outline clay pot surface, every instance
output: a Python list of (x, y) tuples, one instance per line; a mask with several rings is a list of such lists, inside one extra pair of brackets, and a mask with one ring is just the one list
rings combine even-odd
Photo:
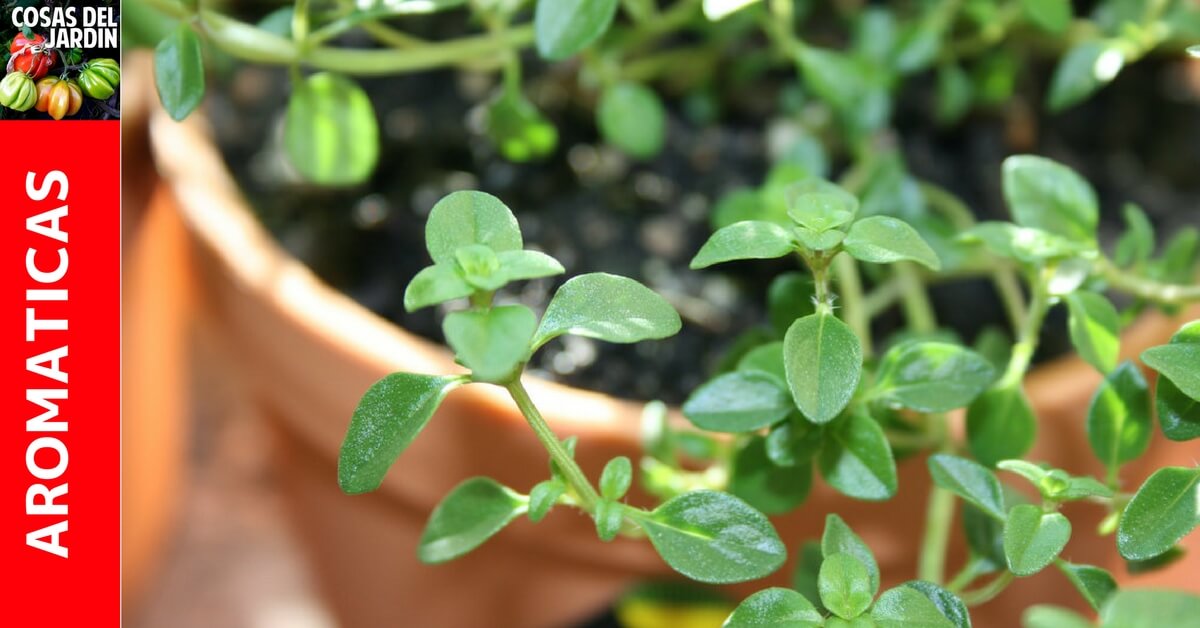
[[(546, 455), (502, 389), (471, 385), (452, 393), (414, 444), (403, 454), (377, 493), (343, 496), (336, 484), (337, 451), (358, 398), (372, 383), (390, 372), (459, 373), (446, 350), (388, 323), (316, 279), (299, 261), (286, 255), (254, 219), (210, 139), (201, 115), (179, 125), (157, 110), (150, 124), (155, 158), (191, 236), (198, 285), (197, 317), (230, 357), (227, 375), (244, 381), (249, 403), (276, 428), (278, 473), (323, 589), (343, 625), (350, 627), (411, 626), (565, 626), (594, 615), (629, 586), (646, 578), (674, 577), (645, 541), (598, 542), (590, 519), (562, 508), (537, 525), (520, 519), (466, 558), (439, 566), (423, 566), (414, 556), (418, 538), (430, 510), (454, 485), (471, 476), (487, 475), (523, 491), (547, 476)], [(888, 503), (866, 503), (845, 498), (818, 481), (804, 507), (775, 521), (793, 556), (785, 567), (769, 578), (732, 587), (730, 593), (739, 597), (770, 585), (788, 585), (801, 541), (820, 538), (826, 512), (838, 512), (876, 551), (886, 587), (914, 577), (929, 480), (923, 456), (900, 462), (900, 493)], [(578, 458), (593, 479), (608, 459), (619, 454), (637, 458), (641, 404), (528, 378), (531, 395), (560, 436), (579, 435)], [(1100, 376), (1078, 358), (1068, 358), (1036, 369), (1026, 386), (1041, 419), (1037, 449), (1030, 455), (1074, 472), (1099, 472), (1084, 435), (1084, 416)], [(1189, 557), (1165, 570), (1136, 578), (1127, 575), (1111, 537), (1099, 538), (1093, 532), (1103, 512), (1087, 505), (1069, 509), (1076, 532), (1063, 557), (1105, 567), (1132, 586), (1169, 586), (1199, 591), (1200, 537), (1188, 538)], [(1047, 602), (1083, 609), (1085, 605), (1062, 575), (1050, 569), (1020, 582), (975, 613), (975, 626), (1013, 626), (1028, 605)], [(1195, 447), (1165, 441), (1157, 431), (1149, 453), (1122, 473), (1131, 491), (1159, 465), (1194, 465)], [(1128, 357), (1166, 339), (1186, 319), (1150, 314), (1129, 330), (1121, 350)], [(949, 570), (961, 564), (964, 543), (956, 532)]]

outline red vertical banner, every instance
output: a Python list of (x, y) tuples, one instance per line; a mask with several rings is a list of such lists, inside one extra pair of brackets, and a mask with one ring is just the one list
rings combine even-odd
[(0, 134), (8, 148), (0, 172), (0, 397), (4, 419), (0, 431), (0, 556), (6, 569), (0, 624), (27, 628), (120, 626), (120, 457), (120, 123), (119, 4), (106, 0), (4, 2), (0, 12), (0, 56), (4, 65), (0, 86)]
[(0, 122), (10, 152), (0, 172), (3, 225), (0, 229), (0, 265), (4, 292), (0, 307), (0, 357), (5, 421), (0, 441), (0, 535), (6, 569), (4, 624), (23, 627), (119, 625), (120, 549), (120, 199), (120, 124), (114, 121), (9, 121)]

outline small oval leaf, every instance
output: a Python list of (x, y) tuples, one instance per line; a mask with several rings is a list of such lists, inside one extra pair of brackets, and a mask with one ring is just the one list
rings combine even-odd
[(998, 479), (989, 469), (973, 461), (948, 454), (935, 454), (930, 456), (927, 462), (933, 481), (939, 486), (951, 491), (995, 518), (1003, 520), (1005, 516), (1003, 495)]
[(378, 381), (364, 394), (354, 412), (339, 454), (338, 479), (341, 490), (350, 494), (367, 492), (378, 488), (391, 465), (424, 427), (447, 394), (465, 380), (461, 377), (444, 377), (405, 373), (393, 373)]
[(862, 351), (858, 338), (848, 326), (831, 314), (816, 313), (797, 320), (789, 327), (784, 340), (785, 369), (792, 394), (797, 406), (807, 419), (815, 423), (829, 423), (846, 407), (854, 394), (862, 371)]
[(897, 488), (896, 467), (892, 451), (883, 430), (875, 420), (868, 416), (860, 414), (853, 414), (827, 428), (821, 450), (818, 456), (818, 466), (825, 481), (845, 495), (859, 499), (874, 501), (886, 500), (895, 495)]
[(1055, 559), (1065, 546), (1070, 537), (1071, 525), (1065, 516), (1058, 512), (1046, 513), (1040, 507), (1029, 504), (1021, 504), (1013, 508), (1009, 513), (1004, 528), (1004, 549), (1009, 568), (1016, 576), (1029, 576), (1041, 571)]
[(763, 371), (738, 371), (720, 375), (698, 388), (683, 405), (682, 412), (693, 424), (706, 430), (724, 432), (747, 432), (771, 425), (785, 418), (794, 408), (792, 401), (775, 377)]
[(205, 76), (202, 51), (199, 39), (188, 23), (181, 23), (174, 31), (159, 42), (155, 50), (155, 82), (160, 101), (170, 116), (177, 121), (181, 121), (197, 108), (202, 101), (205, 93)]
[(1117, 535), (1117, 545), (1120, 555), (1128, 560), (1146, 560), (1167, 552), (1200, 522), (1200, 468), (1167, 467), (1158, 470), (1147, 479), (1126, 507), (1121, 517)]
[(535, 349), (554, 337), (567, 333), (618, 343), (631, 343), (649, 339), (661, 339), (675, 334), (681, 329), (681, 321), (677, 312), (667, 301), (653, 291), (632, 279), (604, 273), (592, 273), (577, 276), (569, 280), (558, 289), (547, 308), (533, 342)]
[(678, 496), (658, 506), (647, 516), (639, 517), (637, 522), (647, 533), (656, 550), (671, 567), (688, 577), (705, 583), (731, 583), (757, 579), (776, 571), (786, 559), (786, 548), (768, 519), (741, 500), (728, 494), (701, 489)]
[(284, 130), (284, 144), (289, 160), (307, 180), (323, 185), (338, 186), (358, 184), (366, 181), (375, 170), (379, 153), (379, 129), (372, 104), (366, 93), (351, 79), (337, 74), (322, 72), (310, 76), (295, 85), (287, 108)]
[(852, 619), (863, 613), (871, 604), (876, 590), (873, 586), (867, 567), (860, 561), (849, 554), (839, 553), (825, 556), (819, 571), (818, 587), (823, 605), (834, 614), (845, 619)]
[(418, 556), (421, 561), (430, 564), (445, 562), (466, 554), (480, 545), (525, 511), (526, 506), (522, 497), (491, 479), (483, 476), (466, 480), (450, 492), (434, 510), (422, 534), (418, 548)]
[(1069, 312), (1068, 329), (1072, 343), (1082, 358), (1103, 374), (1107, 374), (1115, 368), (1118, 361), (1120, 321), (1118, 313), (1111, 303), (1101, 294), (1085, 291), (1077, 291), (1065, 297)]
[(772, 222), (753, 220), (746, 220), (729, 225), (714, 232), (691, 261), (690, 268), (699, 269), (723, 262), (746, 259), (765, 259), (781, 257), (793, 251), (795, 246), (787, 230), (783, 227)]
[(908, 342), (896, 346), (882, 357), (873, 393), (888, 402), (923, 412), (944, 412), (967, 405), (990, 385), (995, 376), (995, 370), (987, 360), (973, 351), (954, 344), (937, 342)]
[(464, 190), (454, 192), (444, 197), (436, 203), (430, 212), (425, 229), (426, 246), (435, 263), (458, 265), (456, 252), (461, 248), (473, 245), (482, 245), (491, 249), (498, 256), (507, 251), (520, 251), (524, 246), (518, 223), (511, 210), (497, 197), (480, 191)]
[(534, 16), (535, 41), (538, 51), (544, 58), (555, 61), (565, 59), (579, 52), (597, 40), (607, 31), (613, 20), (619, 0), (538, 0)]
[(790, 589), (775, 587), (757, 592), (744, 600), (722, 624), (722, 628), (816, 628), (822, 626), (824, 622), (823, 617), (810, 601), (801, 594)]
[(603, 92), (596, 111), (597, 125), (605, 140), (631, 156), (640, 159), (654, 158), (662, 149), (666, 138), (666, 111), (658, 95), (647, 87), (634, 83), (617, 83)]
[(933, 270), (939, 270), (941, 266), (938, 256), (914, 228), (902, 220), (887, 216), (871, 216), (857, 221), (852, 224), (843, 242), (846, 252), (862, 261), (876, 263), (890, 263), (907, 260), (919, 263)]

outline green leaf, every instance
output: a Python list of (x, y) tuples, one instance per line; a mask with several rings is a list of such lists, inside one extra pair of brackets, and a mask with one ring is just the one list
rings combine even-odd
[(577, 276), (564, 283), (557, 291), (548, 306), (534, 339), (533, 347), (537, 348), (549, 340), (566, 333), (617, 343), (631, 343), (649, 339), (660, 339), (676, 334), (681, 328), (680, 316), (667, 301), (653, 291), (632, 279), (604, 273), (591, 273)]
[(788, 272), (777, 276), (772, 280), (768, 288), (767, 304), (768, 316), (772, 326), (782, 338), (793, 322), (800, 318), (815, 313), (814, 301), (815, 287), (812, 278), (806, 273)]
[(486, 311), (470, 310), (450, 313), (443, 321), (443, 331), (448, 343), (454, 350), (458, 361), (471, 370), (473, 379), (478, 381), (503, 384), (519, 375), (521, 366), (529, 355), (529, 343), (537, 323), (535, 314), (527, 307), (520, 305), (494, 307)]
[(558, 142), (558, 132), (555, 126), (530, 102), (518, 91), (506, 91), (491, 103), (487, 109), (486, 130), (488, 136), (506, 160), (517, 162), (523, 162), (544, 157), (554, 152)]
[(818, 581), (820, 568), (823, 561), (823, 556), (820, 544), (814, 541), (806, 541), (801, 545), (800, 555), (794, 570), (792, 580), (793, 588), (814, 604), (823, 614), (826, 610), (820, 600)]
[(881, 427), (873, 418), (862, 414), (853, 414), (827, 428), (818, 458), (818, 466), (825, 481), (843, 494), (858, 499), (876, 501), (888, 499), (895, 495), (897, 488), (896, 467), (891, 449)]
[(720, 375), (694, 391), (683, 405), (682, 412), (693, 424), (706, 430), (725, 432), (748, 432), (768, 426), (786, 417), (794, 407), (789, 397), (775, 376), (759, 371), (738, 371)]
[(615, 501), (625, 496), (631, 486), (632, 478), (632, 465), (630, 459), (624, 456), (619, 456), (610, 460), (603, 469), (599, 484), (601, 494), (605, 499)]
[(988, 387), (996, 374), (990, 363), (980, 355), (959, 345), (937, 342), (905, 342), (890, 349), (881, 361), (873, 394), (888, 403), (924, 412), (944, 412), (967, 405)]
[(877, 588), (873, 586), (867, 567), (855, 557), (843, 552), (825, 556), (819, 571), (818, 586), (823, 605), (837, 616), (847, 619), (851, 619), (860, 615), (870, 606)]
[(1173, 383), (1182, 393), (1195, 400), (1200, 400), (1200, 342), (1177, 342), (1169, 344), (1152, 347), (1140, 354), (1143, 362)]
[(928, 15), (924, 18), (907, 25), (899, 38), (893, 57), (893, 64), (897, 71), (903, 74), (910, 74), (924, 70), (932, 65), (937, 58), (942, 46), (942, 32), (944, 28), (944, 22), (938, 15)]
[(715, 491), (699, 490), (677, 496), (660, 505), (646, 516), (637, 518), (637, 522), (646, 532), (658, 552), (671, 567), (688, 577), (702, 582), (724, 584), (756, 579), (776, 571), (786, 559), (786, 549), (770, 522), (766, 517), (736, 497)]
[(978, 224), (964, 232), (961, 238), (967, 241), (980, 241), (994, 254), (1027, 263), (1038, 263), (1046, 260), (1073, 257), (1089, 249), (1088, 247), (1041, 229), (1016, 226), (1010, 223), (986, 221)]
[(1068, 328), (1072, 343), (1082, 358), (1103, 374), (1107, 374), (1116, 367), (1119, 351), (1120, 318), (1115, 308), (1102, 294), (1086, 291), (1078, 291), (1067, 295), (1066, 300), (1069, 312)]
[(904, 583), (902, 586), (917, 590), (932, 602), (940, 614), (956, 628), (971, 628), (971, 620), (965, 603), (954, 594), (947, 590), (933, 583), (921, 580), (914, 580)]
[(1055, 33), (1062, 33), (1070, 23), (1073, 16), (1070, 0), (1021, 0), (1021, 4), (1026, 16), (1034, 23), (1043, 29)]
[(1125, 232), (1119, 238), (1114, 249), (1114, 263), (1120, 267), (1139, 266), (1148, 261), (1155, 251), (1155, 235), (1154, 228), (1143, 210), (1133, 203), (1126, 203), (1122, 210), (1127, 227)]
[(810, 463), (821, 447), (822, 433), (820, 428), (797, 418), (779, 423), (773, 427), (766, 439), (766, 451), (768, 458), (778, 466), (787, 467)]
[(1111, 574), (1105, 570), (1091, 565), (1074, 564), (1060, 560), (1055, 564), (1072, 583), (1083, 597), (1095, 610), (1099, 611), (1112, 594), (1117, 591), (1117, 584)]
[(531, 521), (535, 523), (543, 519), (550, 510), (565, 493), (566, 488), (563, 482), (557, 479), (543, 481), (534, 486), (529, 495), (528, 515)]
[(475, 288), (465, 280), (455, 266), (448, 264), (434, 264), (423, 269), (415, 275), (406, 288), (404, 296), (405, 311), (412, 312), (425, 307), (468, 296), (474, 292)]
[(1200, 256), (1200, 230), (1191, 226), (1187, 226), (1178, 230), (1164, 246), (1162, 255), (1154, 263), (1151, 269), (1151, 273), (1155, 278), (1168, 283), (1191, 283), (1195, 276), (1195, 266)]
[(927, 462), (933, 481), (939, 486), (951, 491), (996, 519), (1003, 520), (1005, 516), (1003, 493), (996, 477), (989, 469), (971, 460), (948, 454), (935, 454), (930, 456)]
[(359, 184), (367, 180), (375, 170), (379, 154), (379, 130), (373, 107), (367, 94), (352, 80), (342, 75), (322, 72), (310, 76), (294, 85), (286, 114), (284, 130), (284, 146), (290, 162), (305, 179), (321, 185), (340, 186)]
[(1095, 393), (1088, 411), (1087, 422), (1088, 439), (1095, 454), (1109, 469), (1113, 469), (1140, 456), (1148, 446), (1152, 429), (1149, 396), (1147, 384), (1139, 369), (1131, 361), (1126, 361), (1108, 376)]
[(547, 254), (530, 250), (511, 250), (498, 252), (496, 256), (499, 266), (499, 274), (504, 278), (505, 282), (546, 277), (562, 274), (566, 271), (559, 262)]
[(598, 538), (605, 542), (609, 542), (616, 538), (620, 530), (624, 516), (624, 510), (623, 506), (613, 501), (605, 499), (598, 502), (593, 516), (596, 527)]
[(744, 600), (722, 624), (722, 628), (815, 628), (823, 625), (824, 619), (811, 602), (798, 592), (780, 587), (774, 587), (757, 592)]
[(784, 359), (788, 383), (797, 406), (808, 420), (818, 424), (831, 422), (848, 404), (857, 388), (862, 368), (862, 351), (858, 338), (847, 325), (831, 314), (816, 313), (797, 320), (789, 327), (784, 340)]
[(956, 624), (942, 613), (937, 604), (922, 591), (906, 584), (885, 591), (876, 602), (871, 611), (871, 617), (878, 628), (955, 628)]
[(961, 120), (970, 110), (973, 100), (973, 87), (969, 76), (959, 65), (952, 63), (945, 63), (940, 66), (938, 70), (936, 118), (942, 125), (952, 125)]
[(836, 184), (822, 179), (811, 177), (787, 186), (785, 193), (788, 216), (798, 225), (816, 233), (822, 233), (842, 226), (850, 222), (858, 211), (859, 201), (855, 196)]
[(780, 389), (784, 391), (785, 401), (790, 411), (794, 406), (786, 391), (787, 384), (783, 358), (783, 344), (780, 340), (764, 344), (754, 348), (744, 354), (737, 364), (736, 371), (756, 371), (769, 374), (776, 378)]
[(1004, 548), (1009, 570), (1018, 576), (1029, 576), (1041, 571), (1055, 559), (1065, 546), (1071, 534), (1071, 526), (1069, 520), (1059, 512), (1045, 513), (1040, 507), (1029, 504), (1016, 505), (1009, 513), (1004, 528)]
[(458, 271), (465, 280), (479, 291), (491, 292), (498, 289), (506, 283), (506, 278), (500, 273), (500, 263), (495, 251), (486, 245), (480, 244), (469, 244), (456, 249), (455, 256)]
[(985, 465), (992, 466), (1001, 460), (1023, 457), (1033, 445), (1038, 422), (1022, 389), (1018, 387), (1004, 387), (985, 391), (968, 406), (966, 422), (968, 445), (973, 457)]
[(968, 544), (973, 554), (986, 564), (989, 571), (997, 571), (1007, 569), (1003, 546), (1003, 523), (980, 509), (968, 503), (963, 503), (963, 527)]
[(1106, 628), (1153, 628), (1193, 626), (1200, 615), (1200, 597), (1192, 593), (1177, 591), (1141, 589), (1120, 591), (1113, 595), (1100, 613), (1101, 627)]
[(1200, 468), (1168, 467), (1158, 470), (1145, 481), (1123, 512), (1117, 534), (1117, 545), (1120, 555), (1129, 560), (1145, 560), (1166, 552), (1193, 529), (1200, 521)]
[(462, 376), (444, 377), (404, 373), (393, 373), (381, 379), (371, 386), (358, 403), (341, 447), (338, 465), (338, 478), (340, 489), (349, 494), (364, 493), (378, 488), (389, 468), (427, 423), (446, 395), (466, 380)]
[(1090, 243), (1095, 241), (1098, 218), (1098, 203), (1095, 191), (1086, 181), (1070, 168), (1047, 158), (1031, 155), (1009, 156), (1003, 163), (1003, 192), (1015, 222), (1021, 226), (1043, 230), (1077, 242)]
[(205, 76), (202, 53), (199, 39), (189, 24), (181, 23), (174, 31), (159, 42), (155, 50), (155, 80), (160, 101), (170, 116), (177, 121), (181, 121), (197, 108), (202, 101), (205, 93)]
[(457, 249), (471, 245), (484, 245), (499, 255), (506, 251), (520, 251), (523, 247), (523, 241), (516, 218), (508, 207), (496, 197), (480, 191), (456, 191), (442, 198), (432, 209), (426, 223), (425, 236), (427, 249), (435, 263), (457, 265), (459, 261), (456, 255)]
[(446, 562), (470, 552), (501, 530), (514, 519), (524, 512), (526, 506), (524, 498), (487, 477), (476, 477), (464, 481), (449, 493), (433, 511), (419, 541), (418, 557), (423, 563), (432, 564)]
[(1053, 112), (1059, 112), (1083, 101), (1113, 80), (1123, 67), (1126, 61), (1121, 45), (1116, 40), (1087, 40), (1074, 45), (1061, 59), (1052, 77), (1046, 100), (1046, 107)]
[(736, 260), (777, 258), (788, 254), (795, 250), (795, 244), (787, 229), (777, 224), (765, 221), (748, 220), (735, 223), (717, 230), (706, 242), (690, 263), (690, 268), (699, 269), (720, 263)]
[(1069, 609), (1048, 605), (1035, 605), (1027, 609), (1022, 616), (1022, 627), (1027, 628), (1094, 628), (1094, 624), (1086, 618)]
[(934, 270), (940, 270), (941, 264), (936, 254), (913, 227), (901, 220), (887, 216), (871, 216), (859, 220), (852, 224), (845, 238), (843, 245), (847, 253), (862, 261), (876, 263), (891, 263), (899, 261), (914, 261)]
[(833, 251), (844, 239), (845, 233), (836, 229), (819, 232), (803, 227), (796, 227), (793, 229), (796, 238), (803, 247), (811, 251)]
[(1159, 378), (1156, 385), (1155, 400), (1157, 413), (1163, 434), (1169, 439), (1176, 441), (1186, 441), (1200, 437), (1200, 401), (1191, 398), (1184, 394), (1171, 381), (1164, 378)]
[(789, 512), (804, 502), (810, 491), (812, 482), (812, 464), (803, 464), (786, 467), (777, 466), (767, 455), (765, 439), (756, 435), (739, 447), (733, 458), (728, 487), (729, 492), (742, 499), (756, 509), (767, 514), (776, 514)]
[(823, 556), (830, 556), (841, 553), (850, 555), (857, 559), (867, 569), (870, 579), (871, 590), (877, 590), (880, 585), (880, 573), (878, 565), (874, 556), (870, 549), (862, 540), (838, 515), (830, 513), (826, 517), (824, 532), (821, 541), (821, 548)]
[[(667, 130), (665, 109), (657, 94), (649, 88), (636, 83), (622, 82), (604, 90), (596, 109), (597, 125), (605, 140), (635, 158), (648, 159), (658, 155), (664, 144)], [(538, 5), (546, 4), (545, 0)]]
[(539, 54), (544, 58), (554, 61), (562, 60), (572, 56), (586, 48), (601, 37), (610, 27), (616, 12), (619, 0), (538, 0), (534, 16), (535, 41)]
[(289, 39), (293, 39), (292, 26), (295, 11), (293, 6), (284, 6), (271, 12), (262, 18), (257, 24), (258, 28), (283, 38)]
[(1016, 473), (1026, 479), (1038, 489), (1044, 499), (1062, 502), (1096, 496), (1113, 497), (1113, 490), (1090, 477), (1072, 477), (1060, 469), (1051, 469), (1021, 460), (1004, 460), (997, 464), (998, 468)]

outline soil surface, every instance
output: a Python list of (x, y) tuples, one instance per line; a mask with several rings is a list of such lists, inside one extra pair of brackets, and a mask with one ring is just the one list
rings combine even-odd
[[(280, 129), (288, 91), (286, 71), (242, 66), (219, 77), (208, 106), (227, 163), (261, 217), (286, 248), (311, 265), (317, 274), (372, 310), (421, 335), (440, 340), (441, 313), (432, 308), (409, 314), (402, 308), (403, 287), (429, 260), (423, 244), (423, 221), (436, 201), (451, 190), (485, 189), (501, 198), (516, 212), (528, 244), (561, 260), (569, 276), (599, 270), (638, 278), (672, 302), (685, 318), (683, 331), (672, 339), (626, 346), (570, 337), (554, 342), (536, 356), (532, 370), (558, 380), (627, 397), (678, 402), (708, 376), (738, 334), (765, 323), (764, 299), (769, 278), (796, 267), (791, 261), (737, 263), (699, 272), (688, 270), (687, 262), (711, 232), (708, 221), (714, 203), (730, 189), (760, 184), (769, 166), (767, 129), (795, 75), (783, 71), (750, 89), (711, 90), (736, 94), (721, 103), (668, 94), (669, 128), (666, 149), (650, 162), (631, 161), (598, 140), (590, 112), (594, 95), (576, 89), (571, 67), (544, 70), (527, 55), (528, 94), (560, 129), (558, 152), (539, 162), (513, 165), (496, 154), (482, 132), (481, 107), (496, 87), (492, 76), (449, 71), (360, 81), (375, 105), (382, 132), (381, 164), (367, 185), (334, 191), (298, 183), (280, 151)], [(1111, 86), (1087, 103), (1059, 115), (1043, 114), (1036, 102), (1016, 99), (1001, 109), (975, 112), (955, 127), (941, 128), (932, 121), (932, 79), (911, 81), (897, 100), (895, 123), (910, 171), (958, 194), (982, 220), (1006, 218), (999, 185), (1001, 160), (1009, 154), (1032, 151), (1069, 164), (1097, 186), (1103, 210), (1102, 239), (1110, 243), (1121, 228), (1120, 208), (1127, 200), (1140, 204), (1163, 234), (1186, 224), (1200, 224), (1200, 116), (1196, 115), (1200, 78), (1195, 62), (1149, 59), (1127, 68)], [(1000, 304), (986, 281), (956, 281), (931, 290), (940, 321), (969, 341), (986, 324), (1005, 325)], [(540, 311), (563, 277), (511, 286), (498, 296), (501, 302), (522, 302)], [(1061, 307), (1049, 317), (1039, 359), (1065, 351), (1067, 344)], [(875, 323), (881, 339), (903, 321), (893, 311)], [(1052, 67), (1035, 67), (1037, 82), (1026, 93), (1039, 99)], [(715, 103), (719, 117), (705, 114)], [(834, 161), (835, 175), (846, 165)]]

